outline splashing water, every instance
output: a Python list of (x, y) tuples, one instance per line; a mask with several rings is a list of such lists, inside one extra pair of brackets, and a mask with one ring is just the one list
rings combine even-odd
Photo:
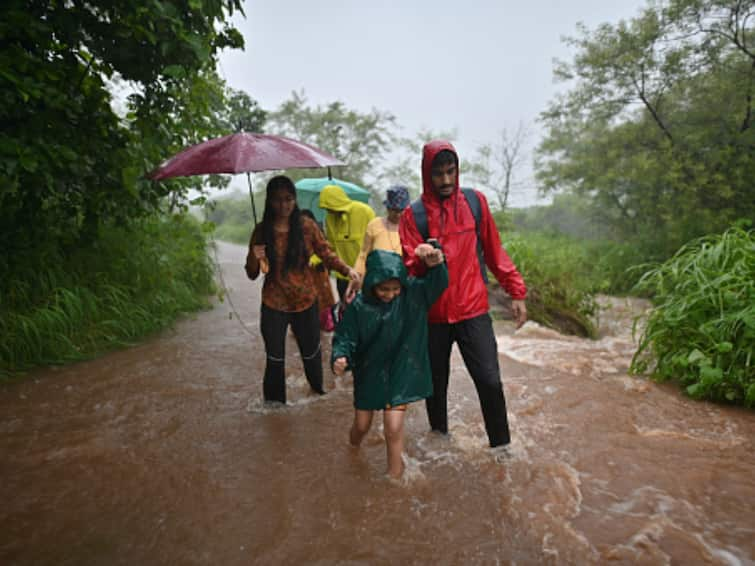
[(513, 440), (507, 449), (488, 449), (476, 392), (458, 353), (454, 349), (449, 394), (449, 436), (430, 433), (422, 402), (410, 405), (406, 417), (406, 472), (400, 481), (387, 480), (385, 447), (378, 417), (358, 451), (347, 443), (353, 413), (350, 377), (326, 376), (326, 396), (313, 395), (304, 377), (294, 340), (287, 340), (287, 405), (270, 407), (261, 402), (264, 349), (258, 326), (260, 282), (243, 279), (243, 248), (219, 245), (225, 282), (246, 327), (229, 318), (225, 303), (144, 344), (66, 368), (36, 371), (27, 381), (0, 390), (0, 562), (4, 564), (114, 563), (159, 564), (341, 563), (534, 564), (753, 564), (755, 560), (755, 488), (755, 417), (752, 412), (692, 401), (672, 387), (625, 374), (632, 351), (631, 314), (644, 305), (606, 297), (599, 341), (565, 337), (530, 323), (516, 334), (503, 328), (498, 339)]

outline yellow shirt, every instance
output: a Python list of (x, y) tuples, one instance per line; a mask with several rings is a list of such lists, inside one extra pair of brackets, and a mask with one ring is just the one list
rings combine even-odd
[(389, 231), (386, 227), (386, 222), (384, 218), (378, 217), (371, 221), (367, 226), (366, 231), (360, 252), (353, 268), (363, 276), (365, 275), (365, 264), (367, 255), (372, 251), (377, 249), (389, 251), (402, 255), (402, 249), (398, 229)]

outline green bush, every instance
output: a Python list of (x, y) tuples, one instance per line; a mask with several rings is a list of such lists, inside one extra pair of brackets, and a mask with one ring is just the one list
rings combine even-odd
[(206, 251), (206, 240), (199, 223), (189, 216), (169, 216), (135, 221), (130, 226), (101, 229), (97, 239), (90, 245), (67, 254), (59, 253), (27, 265), (26, 269), (4, 283), (0, 299), (0, 378), (40, 364), (57, 364), (90, 357), (108, 349), (128, 343), (171, 324), (180, 313), (208, 307), (208, 296), (214, 291), (213, 270)]
[(525, 280), (528, 288), (527, 306), (529, 318), (542, 324), (573, 334), (595, 337), (596, 329), (592, 320), (596, 309), (596, 304), (594, 299), (595, 287), (591, 279), (587, 276), (585, 268), (594, 259), (588, 257), (586, 247), (568, 238), (529, 233), (525, 235), (508, 235), (503, 238), (503, 244)]
[(753, 358), (755, 339), (755, 241), (752, 231), (733, 228), (721, 235), (708, 236), (692, 241), (683, 247), (668, 261), (649, 270), (637, 284), (637, 291), (654, 293), (655, 308), (649, 313), (631, 369), (634, 373), (644, 373), (650, 370), (653, 377), (659, 380), (677, 380), (691, 397), (755, 406), (755, 364)]
[(648, 259), (634, 243), (619, 243), (609, 240), (588, 240), (580, 242), (584, 250), (581, 257), (582, 263), (580, 267), (583, 277), (592, 287), (597, 292), (615, 295), (626, 295), (632, 290), (642, 274), (642, 270), (638, 267)]

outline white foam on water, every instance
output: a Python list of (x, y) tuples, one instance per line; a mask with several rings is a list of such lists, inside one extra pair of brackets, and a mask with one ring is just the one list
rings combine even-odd
[[(660, 548), (662, 540), (666, 537), (680, 538), (688, 544), (697, 545), (699, 553), (706, 558), (706, 562), (726, 566), (740, 566), (744, 564), (754, 564), (752, 557), (742, 556), (742, 549), (723, 548), (708, 542), (705, 535), (714, 538), (713, 529), (726, 531), (731, 529), (731, 525), (711, 523), (711, 518), (704, 510), (683, 499), (675, 498), (654, 486), (645, 486), (634, 490), (625, 500), (614, 503), (605, 508), (607, 526), (611, 520), (621, 521), (622, 516), (646, 520), (641, 528), (625, 542), (617, 545), (607, 554), (607, 558), (624, 560), (630, 557), (634, 560), (646, 562), (649, 560), (670, 563), (670, 558)], [(755, 537), (755, 531), (749, 530)]]
[(401, 455), (404, 465), (404, 471), (401, 477), (397, 479), (386, 475), (390, 482), (403, 488), (415, 486), (419, 483), (428, 481), (421, 469), (423, 463), (405, 453)]
[(718, 448), (731, 448), (743, 444), (749, 440), (742, 436), (734, 435), (730, 429), (722, 433), (712, 430), (686, 429), (682, 431), (678, 430), (647, 427), (640, 426), (635, 424), (634, 427), (638, 434), (645, 437), (652, 438), (661, 438), (682, 439), (704, 444), (712, 445)]
[(631, 560), (638, 563), (666, 564), (671, 564), (670, 556), (663, 551), (659, 546), (658, 542), (662, 537), (665, 529), (662, 523), (655, 521), (648, 522), (625, 543), (614, 546), (606, 555), (607, 558), (614, 560)]
[(497, 335), (498, 352), (507, 356), (518, 362), (539, 367), (556, 369), (577, 375), (586, 374), (594, 376), (604, 374), (618, 374), (626, 372), (637, 346), (629, 337), (605, 337), (598, 340), (593, 340), (564, 335), (529, 321), (513, 335)]
[[(693, 536), (710, 554), (713, 558), (718, 559), (723, 566), (742, 566), (746, 563), (752, 565), (755, 561), (752, 557), (741, 559), (728, 550), (710, 546), (699, 533), (695, 533)], [(744, 559), (747, 562), (743, 562)]]
[(286, 403), (265, 401), (262, 397), (255, 396), (250, 398), (247, 404), (247, 411), (251, 413), (260, 414), (274, 414), (294, 408), (308, 406), (315, 403), (325, 402), (330, 395), (343, 393), (344, 390), (336, 388), (321, 395), (313, 392), (303, 374), (290, 374), (286, 379)]

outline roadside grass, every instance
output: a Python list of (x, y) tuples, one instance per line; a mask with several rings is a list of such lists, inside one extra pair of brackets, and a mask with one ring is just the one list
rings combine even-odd
[(168, 326), (183, 313), (209, 307), (209, 297), (214, 291), (213, 268), (206, 250), (206, 238), (198, 221), (186, 215), (142, 219), (127, 227), (111, 227), (101, 230), (98, 239), (86, 247), (45, 259), (44, 268), (30, 262), (25, 272), (4, 283), (0, 303), (0, 379), (9, 379), (35, 366), (65, 363), (92, 357), (105, 351), (132, 343), (143, 337)]
[(664, 264), (650, 266), (635, 288), (639, 292), (652, 294), (655, 306), (648, 315), (630, 370), (635, 373), (648, 373), (658, 381), (673, 380), (683, 386), (687, 394), (694, 398), (755, 406), (755, 259), (755, 237), (754, 232), (735, 227), (720, 235), (707, 236), (688, 243)]
[(596, 286), (584, 269), (587, 253), (582, 243), (565, 238), (537, 233), (515, 234), (503, 234), (502, 243), (525, 280), (528, 289), (527, 306), (529, 319), (562, 332), (595, 338), (597, 331), (594, 320), (598, 306), (595, 300)]

